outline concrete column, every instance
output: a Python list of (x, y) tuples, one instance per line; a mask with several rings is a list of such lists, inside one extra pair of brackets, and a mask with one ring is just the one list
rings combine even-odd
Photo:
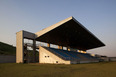
[(47, 43), (47, 46), (50, 47), (50, 43)]
[(21, 32), (17, 32), (16, 35), (16, 63), (23, 63), (24, 61), (24, 44), (23, 31), (19, 31)]
[(33, 62), (36, 62), (36, 40), (33, 40)]
[(80, 52), (85, 53), (87, 52), (83, 50)]
[(82, 53), (86, 53), (86, 51), (82, 50), (78, 50), (78, 52)]
[[(25, 31), (22, 30), (22, 31), (17, 32), (16, 35), (16, 63), (22, 63), (27, 62), (27, 58), (26, 57), (28, 54), (24, 56), (24, 38), (31, 39), (33, 39), (31, 40), (35, 39), (35, 35), (36, 34)], [(33, 43), (35, 48), (34, 47), (34, 52), (36, 47), (35, 46), (35, 42)], [(25, 57), (25, 61), (24, 59)], [(35, 52), (34, 53), (35, 55)]]
[(59, 47), (63, 50), (63, 46)]
[(60, 46), (58, 44), (58, 49), (60, 49)]
[(24, 44), (24, 63), (29, 63), (29, 57), (27, 48), (27, 44)]
[(79, 50), (77, 51), (81, 53), (81, 50)]
[(63, 46), (59, 46), (58, 44), (58, 49), (63, 49)]
[(70, 51), (70, 47), (67, 47), (67, 51)]
[(70, 48), (68, 48), (68, 51), (70, 51)]

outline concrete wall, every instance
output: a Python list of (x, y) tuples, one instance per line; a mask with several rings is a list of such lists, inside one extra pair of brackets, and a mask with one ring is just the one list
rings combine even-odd
[(0, 55), (0, 63), (16, 63), (16, 56), (6, 55)]
[(45, 63), (58, 64), (70, 64), (70, 61), (67, 61), (62, 59), (49, 51), (40, 46), (39, 49), (39, 63)]

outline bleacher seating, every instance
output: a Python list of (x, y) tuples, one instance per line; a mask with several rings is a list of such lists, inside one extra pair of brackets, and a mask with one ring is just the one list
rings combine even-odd
[(98, 59), (94, 57), (87, 53), (81, 53), (73, 51), (69, 51), (65, 50), (52, 48), (47, 47), (43, 47), (48, 50), (54, 54), (62, 58), (63, 59), (67, 60), (71, 60), (84, 61), (94, 61)]
[(67, 55), (61, 52), (60, 52), (56, 49), (52, 48), (44, 47), (45, 48), (51, 52), (62, 58), (66, 60), (70, 60), (70, 56)]

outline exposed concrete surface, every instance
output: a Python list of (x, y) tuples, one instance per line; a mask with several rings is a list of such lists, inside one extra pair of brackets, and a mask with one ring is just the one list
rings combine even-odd
[(16, 63), (23, 63), (24, 59), (24, 55), (23, 57), (24, 53), (24, 47), (23, 49), (24, 43), (23, 44), (24, 40), (23, 37), (24, 39), (24, 35), (23, 31), (19, 31), (21, 32), (17, 32), (16, 35)]
[(49, 51), (44, 48), (40, 46), (39, 49), (40, 47), (39, 51), (39, 55), (40, 59), (39, 57), (39, 63), (44, 63), (57, 64), (70, 64), (70, 60), (67, 61), (62, 59), (62, 58), (59, 57)]

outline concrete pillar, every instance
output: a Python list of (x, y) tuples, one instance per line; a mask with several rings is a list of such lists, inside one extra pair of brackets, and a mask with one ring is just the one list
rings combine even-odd
[(70, 48), (68, 48), (68, 51), (70, 51)]
[(59, 46), (58, 44), (58, 49), (63, 49), (63, 46)]
[(21, 32), (17, 32), (16, 35), (16, 63), (23, 63), (24, 61), (24, 44), (23, 31), (19, 31)]
[(67, 51), (70, 51), (70, 47), (67, 47)]
[(36, 40), (33, 40), (33, 62), (36, 62)]
[[(16, 33), (16, 63), (24, 63), (24, 62), (27, 62), (28, 59), (27, 59), (27, 57), (26, 57), (28, 54), (26, 54), (24, 55), (24, 38), (31, 39), (33, 40), (35, 39), (35, 34), (34, 33), (30, 33), (31, 32), (23, 31), (23, 30)], [(35, 47), (35, 41), (33, 42), (33, 44), (35, 48), (34, 48), (34, 51), (36, 50), (36, 47)], [(32, 53), (35, 55), (35, 52)], [(34, 59), (35, 59), (35, 58)], [(34, 61), (35, 61), (35, 60)]]
[(79, 50), (77, 51), (81, 53), (81, 50)]
[(63, 46), (59, 47), (63, 50)]
[(47, 43), (47, 46), (50, 47), (50, 43)]
[(86, 51), (82, 50), (78, 50), (78, 52), (82, 53), (86, 53)]
[(60, 46), (58, 44), (58, 49), (60, 49)]
[(86, 53), (86, 51), (84, 50), (80, 51), (83, 53)]

